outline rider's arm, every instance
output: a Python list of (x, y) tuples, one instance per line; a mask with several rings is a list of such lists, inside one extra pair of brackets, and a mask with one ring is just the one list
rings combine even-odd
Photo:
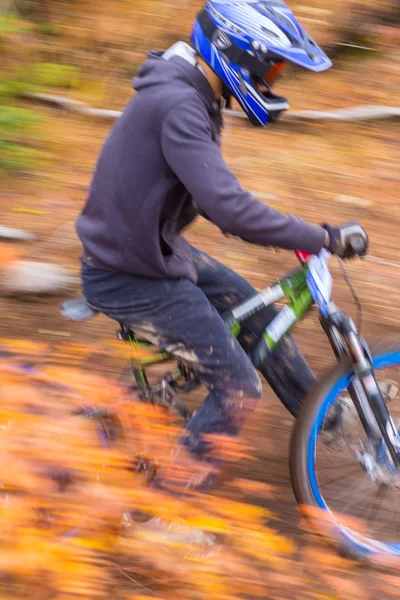
[(226, 164), (217, 143), (212, 140), (211, 127), (209, 117), (203, 104), (195, 98), (178, 104), (171, 108), (163, 119), (161, 135), (162, 148), (166, 161), (179, 179), (185, 186), (195, 202), (209, 217), (213, 222), (225, 232), (238, 236), (249, 242), (264, 245), (270, 245), (290, 249), (300, 249), (313, 253), (318, 252), (326, 243), (326, 231), (321, 227), (308, 224), (296, 217), (282, 213), (264, 204), (249, 193), (243, 190), (238, 181)]

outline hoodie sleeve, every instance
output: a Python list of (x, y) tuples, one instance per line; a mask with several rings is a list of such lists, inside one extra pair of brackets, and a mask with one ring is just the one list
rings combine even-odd
[(284, 214), (264, 204), (249, 193), (243, 190), (238, 181), (226, 164), (218, 146), (212, 139), (210, 120), (205, 107), (195, 99), (184, 102), (180, 102), (170, 109), (163, 120), (161, 135), (162, 150), (165, 158), (170, 167), (189, 192), (195, 202), (219, 228), (228, 233), (240, 237), (249, 242), (266, 246), (270, 245), (288, 249), (299, 249), (316, 254), (324, 245), (325, 231), (322, 227), (311, 225), (296, 217)]

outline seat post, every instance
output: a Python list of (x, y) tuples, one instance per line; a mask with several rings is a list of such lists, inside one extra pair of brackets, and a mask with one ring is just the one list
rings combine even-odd
[[(146, 373), (139, 360), (135, 359), (131, 359), (132, 370), (136, 381), (139, 397), (146, 402), (153, 402), (153, 393), (147, 377)], [(120, 328), (116, 334), (118, 339), (124, 341), (132, 341), (133, 343), (137, 343), (136, 336), (130, 327), (119, 321), (118, 321)]]
[(117, 339), (124, 341), (129, 341), (134, 335), (131, 329), (123, 323), (122, 322), (118, 322), (120, 327), (116, 334), (117, 335)]

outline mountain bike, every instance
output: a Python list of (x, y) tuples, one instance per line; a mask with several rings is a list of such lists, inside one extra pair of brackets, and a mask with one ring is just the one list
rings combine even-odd
[[(316, 305), (319, 310), (321, 324), (338, 362), (316, 385), (303, 405), (293, 431), (290, 454), (290, 470), (292, 485), (297, 502), (305, 508), (305, 515), (314, 520), (316, 511), (322, 514), (323, 530), (328, 526), (335, 543), (350, 555), (364, 559), (400, 556), (400, 418), (395, 423), (397, 384), (400, 374), (400, 339), (381, 343), (370, 349), (353, 321), (341, 311), (332, 300), (332, 279), (328, 264), (331, 254), (323, 249), (317, 256), (295, 251), (301, 266), (272, 286), (268, 287), (221, 315), (234, 335), (239, 337), (242, 326), (253, 315), (272, 303), (286, 301), (285, 305), (262, 333), (269, 351), (273, 352), (285, 334)], [(180, 360), (176, 360), (176, 367), (155, 383), (149, 383), (148, 370), (149, 366), (173, 360), (171, 355), (137, 336), (128, 324), (120, 323), (116, 337), (129, 343), (132, 352), (131, 369), (135, 383), (132, 387), (141, 401), (176, 412), (186, 424), (191, 417), (191, 412), (180, 396), (182, 392), (189, 392), (200, 385), (199, 375)], [(97, 314), (83, 299), (73, 299), (62, 304), (62, 315), (74, 321), (86, 320)], [(365, 241), (355, 234), (350, 241), (354, 254), (363, 255)], [(144, 458), (137, 461), (137, 469), (151, 471), (154, 467)]]

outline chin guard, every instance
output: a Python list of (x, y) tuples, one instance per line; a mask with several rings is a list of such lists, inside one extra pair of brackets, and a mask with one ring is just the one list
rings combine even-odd
[(222, 96), (225, 101), (225, 107), (229, 109), (233, 108), (232, 107), (231, 105), (232, 103), (232, 93), (228, 86), (224, 83), (223, 82), (223, 87)]

